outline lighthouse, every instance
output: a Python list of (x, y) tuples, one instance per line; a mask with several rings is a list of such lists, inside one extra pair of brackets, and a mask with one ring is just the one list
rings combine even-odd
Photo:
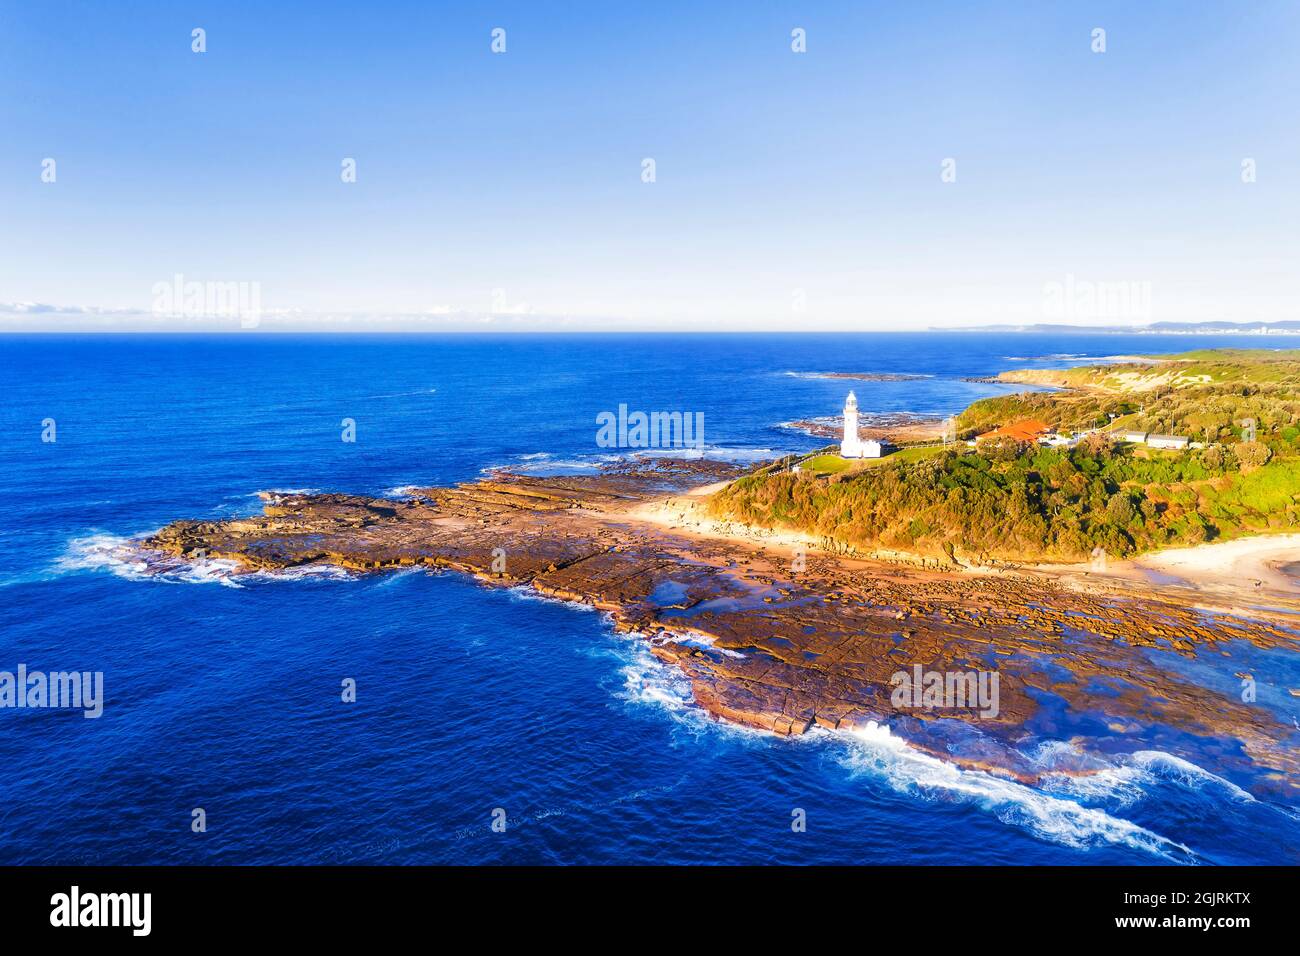
[(862, 450), (858, 434), (858, 406), (856, 397), (853, 391), (849, 391), (843, 411), (844, 427), (843, 439), (840, 445), (841, 456), (845, 458), (862, 458)]
[(850, 391), (843, 410), (844, 432), (840, 447), (841, 457), (850, 459), (873, 458), (881, 458), (884, 450), (882, 442), (874, 440), (860, 441), (858, 433), (858, 404), (854, 392)]

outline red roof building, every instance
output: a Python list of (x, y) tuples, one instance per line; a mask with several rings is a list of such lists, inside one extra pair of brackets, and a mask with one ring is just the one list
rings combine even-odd
[(1050, 427), (1044, 422), (1033, 419), (1027, 419), (1007, 424), (977, 437), (977, 441), (994, 440), (1001, 438), (1011, 438), (1017, 441), (1027, 443), (1036, 441), (1041, 435), (1050, 431)]

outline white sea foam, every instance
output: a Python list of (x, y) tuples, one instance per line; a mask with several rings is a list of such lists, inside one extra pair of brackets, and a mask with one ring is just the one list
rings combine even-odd
[(1160, 751), (1139, 751), (1127, 758), (1135, 765), (1155, 777), (1175, 782), (1188, 789), (1197, 790), (1212, 789), (1241, 802), (1254, 802), (1255, 798), (1249, 793), (1229, 781), (1182, 758)]
[(403, 485), (387, 489), (383, 493), (383, 497), (400, 499), (414, 497), (430, 486), (424, 485)]
[(88, 571), (106, 571), (130, 580), (159, 580), (174, 583), (216, 583), (231, 587), (241, 586), (232, 578), (239, 568), (237, 561), (218, 559), (205, 559), (190, 561), (177, 558), (160, 557), (151, 564), (141, 552), (132, 538), (102, 533), (71, 539), (65, 553), (56, 560), (54, 568), (58, 573), (74, 573)]
[[(284, 569), (244, 572), (239, 575), (241, 580), (250, 580), (274, 582), (283, 581), (294, 581), (318, 579), (329, 580), (349, 580), (354, 577), (353, 573), (344, 568), (328, 564), (309, 564)], [(404, 572), (391, 572), (391, 576), (397, 576)]]
[(64, 554), (55, 561), (54, 570), (61, 572), (74, 572), (92, 570), (107, 570), (127, 578), (142, 578), (147, 568), (146, 562), (132, 549), (128, 547), (130, 539), (107, 534), (95, 534), (71, 539)]
[(567, 599), (553, 597), (540, 593), (530, 585), (522, 584), (508, 588), (507, 592), (511, 598), (515, 600), (563, 605), (576, 610), (590, 612), (598, 610), (592, 605)]
[(640, 645), (631, 647), (630, 660), (619, 670), (624, 682), (621, 696), (626, 700), (652, 705), (675, 714), (685, 714), (690, 711), (696, 710), (689, 680), (679, 668), (671, 667), (656, 659)]
[(1215, 799), (1246, 803), (1256, 802), (1253, 796), (1233, 783), (1180, 757), (1160, 751), (1140, 751), (1131, 754), (1113, 756), (1111, 765), (1082, 775), (1048, 773), (1043, 779), (1043, 790), (1089, 801), (1112, 801), (1117, 807), (1127, 807), (1149, 797), (1158, 786), (1172, 786), (1188, 792), (1203, 793)]
[(135, 538), (101, 533), (71, 539), (65, 553), (55, 561), (53, 569), (56, 573), (107, 572), (132, 581), (158, 581), (166, 583), (217, 584), (235, 589), (256, 581), (268, 582), (316, 579), (344, 580), (353, 576), (346, 569), (326, 564), (312, 564), (279, 570), (247, 571), (236, 560), (211, 558), (193, 559), (141, 551), (136, 542), (150, 533), (145, 532)]
[(659, 633), (653, 640), (669, 642), (711, 651), (718, 654), (737, 659), (743, 659), (746, 655), (740, 652), (716, 646), (716, 640), (713, 636), (697, 631), (674, 632), (665, 630)]
[(727, 740), (762, 746), (770, 743), (773, 735), (769, 732), (717, 720), (695, 703), (690, 680), (680, 668), (662, 661), (652, 655), (644, 642), (644, 634), (619, 635), (615, 654), (622, 663), (618, 672), (621, 683), (612, 690), (616, 698), (639, 707), (647, 707), (670, 718), (675, 728), (685, 732), (696, 740)]
[(863, 773), (884, 781), (895, 790), (928, 801), (956, 801), (968, 803), (989, 812), (1004, 823), (1023, 829), (1040, 839), (1079, 849), (1107, 846), (1128, 846), (1176, 863), (1196, 863), (1195, 854), (1189, 848), (1103, 810), (980, 771), (961, 768), (911, 748), (906, 741), (892, 734), (887, 726), (874, 723), (850, 732), (813, 730), (818, 736), (827, 735), (847, 743), (848, 749), (841, 762), (852, 773)]

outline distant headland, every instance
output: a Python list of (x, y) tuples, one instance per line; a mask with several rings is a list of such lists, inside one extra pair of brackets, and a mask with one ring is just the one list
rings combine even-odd
[(1230, 322), (1226, 321), (1182, 322), (1165, 321), (1126, 325), (1080, 325), (1043, 323), (1021, 324), (993, 324), (978, 326), (952, 327), (933, 326), (928, 330), (933, 332), (1073, 334), (1096, 334), (1207, 335), (1300, 335), (1300, 321), (1285, 320), (1276, 322)]

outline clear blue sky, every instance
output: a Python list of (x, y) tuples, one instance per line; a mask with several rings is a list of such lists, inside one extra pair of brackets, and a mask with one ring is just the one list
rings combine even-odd
[[(318, 314), (402, 315), (401, 323), (431, 328), (496, 311), (491, 327), (903, 329), (939, 324), (1044, 321), (1044, 284), (1063, 281), (1149, 283), (1152, 320), (1300, 319), (1300, 122), (1300, 4), (1293, 2), (761, 3), (110, 3), (0, 0), (0, 304), (0, 327), (61, 322), (21, 302), (107, 310), (149, 310), (153, 284), (172, 278), (260, 283), (262, 309), (308, 323)], [(207, 53), (191, 53), (191, 28), (207, 30)], [(357, 183), (339, 181), (344, 157), (358, 161)], [(505, 55), (490, 52), (492, 28), (507, 30)], [(790, 51), (792, 28), (807, 30), (807, 53)], [(41, 161), (57, 160), (57, 183), (41, 183)], [(1242, 159), (1256, 160), (1258, 182), (1241, 183)], [(941, 183), (940, 163), (954, 157), (958, 181)], [(1106, 29), (1106, 53), (1092, 53), (1092, 28)], [(657, 182), (640, 181), (644, 157), (655, 159)]]

